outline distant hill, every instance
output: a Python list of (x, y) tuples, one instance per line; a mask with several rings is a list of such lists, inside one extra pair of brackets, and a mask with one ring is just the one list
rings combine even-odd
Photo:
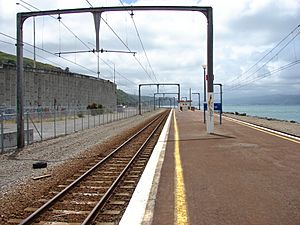
[(223, 101), (225, 105), (238, 105), (236, 104), (243, 105), (291, 105), (300, 105), (300, 95), (269, 95), (265, 96), (255, 96), (251, 97), (233, 98), (228, 98), (224, 97)]
[(127, 105), (136, 105), (136, 104), (138, 100), (134, 97), (133, 96), (133, 95), (128, 94), (125, 92), (119, 89), (117, 89), (117, 100), (118, 104)]
[[(118, 104), (129, 105), (135, 106), (137, 105), (139, 96), (137, 95), (128, 94), (125, 92), (119, 89), (117, 89), (117, 100)], [(141, 102), (146, 102), (153, 101), (153, 97), (147, 96), (142, 96)]]
[[(0, 52), (0, 65), (7, 64), (5, 65), (9, 65), (16, 66), (16, 61), (17, 57), (14, 55), (8, 54), (1, 51)], [(36, 67), (39, 69), (55, 70), (59, 70), (61, 71), (62, 69), (58, 67), (53, 66), (53, 65), (42, 63), (37, 61), (36, 63)], [(24, 67), (27, 68), (33, 68), (34, 62), (32, 59), (26, 58), (24, 56)]]
[[(119, 89), (117, 91), (117, 100), (118, 104), (131, 105), (137, 105), (138, 100), (138, 96), (128, 94), (123, 91)], [(16, 66), (16, 62), (17, 56), (13, 55), (0, 51), (0, 66), (3, 65), (7, 65)], [(61, 71), (62, 69), (58, 67), (56, 67), (52, 65), (39, 62), (36, 62), (36, 67), (39, 69), (45, 69), (50, 70)], [(24, 67), (27, 68), (33, 68), (33, 60), (28, 58), (24, 58)], [(143, 96), (142, 100), (144, 101), (148, 100), (146, 96), (146, 100)]]

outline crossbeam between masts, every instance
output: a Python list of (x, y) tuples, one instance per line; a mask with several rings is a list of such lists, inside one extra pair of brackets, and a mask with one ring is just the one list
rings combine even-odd
[[(73, 14), (84, 13), (91, 13), (94, 15), (96, 34), (96, 50), (98, 55), (100, 50), (99, 43), (99, 26), (101, 13), (106, 12), (129, 11), (191, 11), (203, 13), (207, 19), (207, 87), (208, 107), (207, 130), (208, 133), (213, 133), (214, 124), (213, 119), (213, 44), (213, 14), (212, 7), (190, 6), (118, 6), (116, 7), (106, 7), (84, 8), (40, 11), (22, 12), (17, 14), (17, 79), (17, 148), (23, 148), (25, 143), (24, 140), (24, 104), (23, 106), (24, 98), (24, 78), (23, 55), (23, 24), (26, 19), (32, 17), (51, 15)], [(99, 75), (99, 67), (98, 69), (98, 77)], [(99, 54), (98, 56), (98, 62), (99, 60)]]

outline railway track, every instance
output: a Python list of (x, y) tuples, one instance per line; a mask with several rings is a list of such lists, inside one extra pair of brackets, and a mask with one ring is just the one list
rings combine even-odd
[(101, 224), (109, 225), (110, 224), (117, 224), (121, 218), (132, 195), (140, 177), (150, 157), (167, 117), (169, 110), (156, 117), (149, 123), (106, 156), (100, 157), (94, 165), (87, 165), (85, 170), (78, 171), (78, 174), (74, 174), (74, 178), (66, 180), (65, 182), (49, 192), (49, 197), (44, 199), (40, 199), (31, 206), (24, 210), (23, 218), (10, 218), (9, 224), (15, 224), (26, 225), (30, 224), (65, 225), (70, 224), (74, 225)]

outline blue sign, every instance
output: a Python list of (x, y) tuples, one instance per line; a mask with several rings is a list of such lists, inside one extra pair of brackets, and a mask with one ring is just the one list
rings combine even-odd
[[(222, 109), (222, 104), (220, 103), (214, 103), (214, 110), (219, 111), (223, 110)], [(207, 108), (207, 103), (204, 103), (204, 109), (206, 112)]]
[(214, 110), (221, 111), (222, 109), (222, 104), (220, 103), (214, 103)]

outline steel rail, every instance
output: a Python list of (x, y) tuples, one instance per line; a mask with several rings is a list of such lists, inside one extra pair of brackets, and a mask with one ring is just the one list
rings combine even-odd
[(68, 190), (69, 191), (85, 178), (90, 174), (97, 168), (107, 161), (109, 159), (116, 153), (124, 146), (134, 139), (136, 137), (161, 117), (161, 113), (160, 115), (156, 117), (145, 126), (136, 133), (133, 135), (114, 150), (109, 154), (97, 163), (91, 168), (82, 175), (79, 177), (51, 199), (26, 218), (18, 225), (29, 225), (33, 223), (42, 213), (48, 209), (53, 205), (62, 197), (67, 194)]
[(120, 182), (122, 178), (123, 178), (130, 167), (135, 161), (136, 159), (144, 149), (147, 144), (148, 144), (150, 140), (166, 118), (167, 114), (166, 113), (159, 123), (154, 129), (138, 150), (125, 167), (107, 191), (99, 201), (92, 211), (91, 212), (86, 218), (82, 224), (83, 225), (88, 225), (93, 224), (94, 221), (105, 204), (105, 203), (109, 198), (112, 194)]

